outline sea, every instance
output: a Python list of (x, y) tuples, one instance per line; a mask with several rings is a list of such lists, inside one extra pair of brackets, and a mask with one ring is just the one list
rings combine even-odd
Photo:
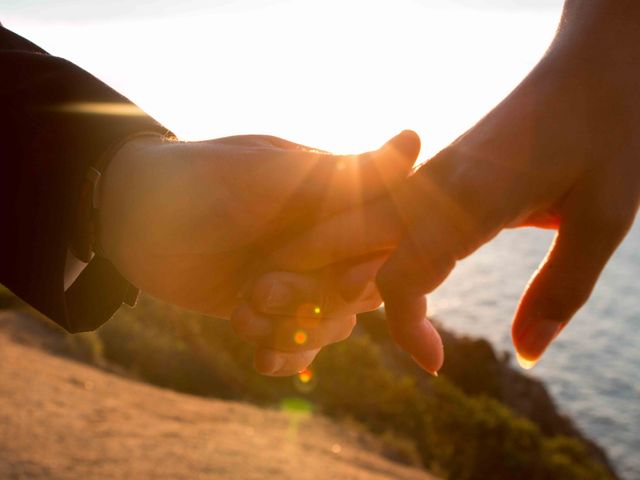
[[(619, 474), (626, 480), (640, 480), (640, 221), (637, 221), (605, 269), (588, 303), (579, 312), (547, 351), (541, 361), (528, 374), (544, 381), (561, 410), (573, 419), (581, 430), (605, 448)], [(510, 334), (511, 320), (520, 295), (539, 263), (544, 258), (555, 232), (535, 229), (516, 229), (505, 231), (473, 255), (462, 261), (443, 285), (429, 297), (429, 311), (449, 329), (457, 333), (486, 338), (500, 351), (513, 351)]]

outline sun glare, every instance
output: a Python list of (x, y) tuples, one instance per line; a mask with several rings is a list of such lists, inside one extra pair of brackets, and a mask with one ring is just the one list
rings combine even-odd
[(535, 63), (551, 40), (559, 11), (523, 12), (519, 13), (463, 7), (456, 2), (418, 2), (414, 0), (298, 2), (283, 0), (276, 2), (214, 2), (193, 12), (186, 5), (179, 15), (164, 16), (158, 11), (148, 18), (126, 16), (71, 23), (60, 19), (44, 22), (8, 15), (3, 22), (56, 54), (72, 60), (127, 95), (183, 139), (202, 139), (242, 133), (268, 133), (327, 150), (349, 153), (374, 148), (399, 131), (411, 127), (423, 137), (423, 157), (433, 153), (464, 131), (504, 96)]
[(101, 102), (78, 102), (80, 103), (75, 103), (53, 106), (52, 108), (58, 111), (70, 113), (98, 115), (123, 116), (144, 116), (146, 113), (134, 105), (127, 103)]
[(299, 330), (295, 332), (293, 337), (294, 341), (297, 345), (304, 345), (307, 341), (308, 336), (307, 335), (303, 330)]

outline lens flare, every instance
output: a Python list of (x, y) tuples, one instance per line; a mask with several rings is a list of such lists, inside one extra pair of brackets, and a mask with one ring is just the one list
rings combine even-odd
[(306, 343), (308, 338), (308, 336), (306, 332), (302, 330), (297, 330), (299, 331), (296, 331), (293, 338), (295, 343), (298, 345), (302, 345)]
[(308, 384), (312, 379), (313, 375), (312, 371), (307, 368), (306, 368), (298, 373), (298, 378), (300, 382), (304, 384)]
[(319, 306), (315, 306), (313, 311), (315, 315), (320, 315), (321, 311), (321, 308)]

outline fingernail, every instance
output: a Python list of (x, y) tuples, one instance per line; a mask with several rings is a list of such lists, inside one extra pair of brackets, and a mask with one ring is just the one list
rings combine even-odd
[(426, 372), (430, 375), (436, 378), (440, 375), (439, 374), (437, 370), (433, 370), (428, 368), (421, 362), (419, 360), (417, 357), (412, 355), (412, 359)]
[(411, 338), (406, 337), (400, 346), (411, 353), (412, 357), (421, 368), (434, 377), (438, 377), (438, 372), (442, 367), (444, 360), (444, 350), (442, 340), (436, 329), (426, 317), (423, 322), (414, 325), (407, 333)]
[(518, 362), (522, 368), (529, 369), (533, 368), (552, 341), (556, 338), (563, 328), (565, 323), (553, 320), (532, 320), (523, 327), (517, 338), (516, 347), (516, 357)]
[(539, 358), (535, 360), (529, 360), (525, 358), (519, 354), (517, 350), (516, 352), (516, 358), (517, 362), (520, 366), (522, 368), (525, 370), (529, 370), (533, 368), (537, 363), (539, 359)]
[(291, 289), (287, 286), (279, 282), (275, 282), (271, 284), (269, 292), (264, 300), (263, 307), (268, 310), (277, 309), (284, 307), (290, 303), (292, 296)]

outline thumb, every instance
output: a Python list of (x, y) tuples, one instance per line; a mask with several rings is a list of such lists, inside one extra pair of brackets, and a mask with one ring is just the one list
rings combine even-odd
[(314, 167), (310, 169), (302, 186), (302, 193), (306, 205), (316, 205), (320, 216), (327, 215), (348, 209), (372, 199), (386, 194), (409, 175), (420, 151), (420, 140), (416, 132), (405, 130), (391, 139), (377, 150), (358, 155), (344, 155), (318, 154)]

